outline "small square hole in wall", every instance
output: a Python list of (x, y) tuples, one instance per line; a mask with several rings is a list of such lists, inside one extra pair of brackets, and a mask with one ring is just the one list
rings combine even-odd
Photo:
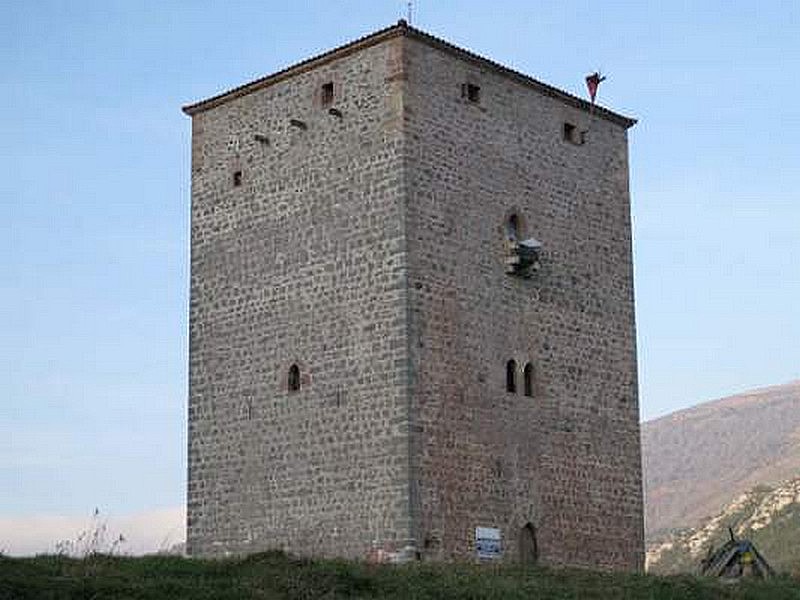
[(466, 99), (471, 102), (476, 103), (480, 102), (480, 86), (471, 83), (467, 83), (462, 86), (462, 97)]
[(323, 84), (321, 90), (321, 102), (323, 107), (327, 107), (333, 104), (334, 98), (334, 85), (332, 82), (328, 82)]
[(233, 174), (233, 183), (234, 187), (238, 187), (241, 186), (242, 182), (242, 171), (235, 171)]
[(576, 145), (582, 145), (584, 142), (584, 132), (578, 130), (577, 126), (566, 121), (563, 125), (563, 139), (566, 141)]

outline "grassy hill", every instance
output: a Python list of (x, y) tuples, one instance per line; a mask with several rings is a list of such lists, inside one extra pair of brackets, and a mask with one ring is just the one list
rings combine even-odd
[(721, 512), (698, 527), (679, 530), (650, 543), (648, 547), (648, 571), (664, 574), (696, 571), (698, 565), (710, 546), (719, 547), (729, 536), (728, 527), (732, 528), (737, 536), (747, 538), (754, 542), (759, 551), (776, 570), (800, 575), (800, 477), (774, 486), (759, 486), (741, 495), (728, 504)]
[(141, 600), (311, 599), (364, 598), (417, 600), (472, 599), (498, 599), (509, 600), (526, 598), (591, 600), (636, 599), (767, 599), (776, 600), (800, 598), (800, 581), (783, 576), (766, 582), (752, 581), (727, 586), (715, 580), (688, 576), (662, 577), (647, 575), (616, 574), (572, 569), (524, 569), (510, 565), (486, 566), (463, 564), (412, 564), (400, 566), (379, 566), (340, 561), (317, 561), (294, 559), (279, 553), (265, 553), (238, 560), (205, 561), (173, 557), (110, 557), (101, 555), (80, 559), (52, 556), (32, 558), (0, 558), (0, 600), (53, 599), (104, 599), (135, 598)]

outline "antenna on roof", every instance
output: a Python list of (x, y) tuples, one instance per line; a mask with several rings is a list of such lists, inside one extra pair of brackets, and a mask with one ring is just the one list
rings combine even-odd
[(413, 10), (413, 2), (410, 0), (407, 3), (407, 21), (409, 25), (412, 24)]

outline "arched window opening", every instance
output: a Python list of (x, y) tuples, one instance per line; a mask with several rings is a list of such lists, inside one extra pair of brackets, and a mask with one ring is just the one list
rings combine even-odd
[(508, 217), (506, 224), (506, 234), (508, 240), (514, 242), (518, 241), (519, 237), (519, 217), (515, 214), (513, 214)]
[(537, 563), (538, 559), (538, 546), (536, 536), (536, 530), (532, 523), (528, 522), (524, 527), (522, 527), (519, 533), (518, 545), (519, 559), (522, 564), (532, 565)]
[(288, 379), (288, 391), (292, 392), (300, 390), (300, 372), (299, 368), (295, 363), (289, 368)]
[(524, 395), (528, 397), (533, 397), (533, 378), (534, 374), (533, 371), (533, 367), (531, 363), (527, 363), (524, 368), (523, 374), (524, 378)]
[(513, 359), (507, 362), (506, 369), (506, 391), (510, 393), (516, 393), (517, 389), (516, 382), (516, 372), (517, 368), (516, 363)]

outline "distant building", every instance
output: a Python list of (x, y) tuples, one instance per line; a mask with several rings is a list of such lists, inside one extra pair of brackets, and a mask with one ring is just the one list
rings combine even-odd
[(192, 201), (188, 513), (188, 552), (203, 557), (278, 548), (305, 555), (388, 558), (516, 560), (637, 570), (643, 566), (642, 502), (628, 175), (627, 130), (635, 121), (589, 103), (401, 23), (259, 80), (184, 108), (192, 118)]

